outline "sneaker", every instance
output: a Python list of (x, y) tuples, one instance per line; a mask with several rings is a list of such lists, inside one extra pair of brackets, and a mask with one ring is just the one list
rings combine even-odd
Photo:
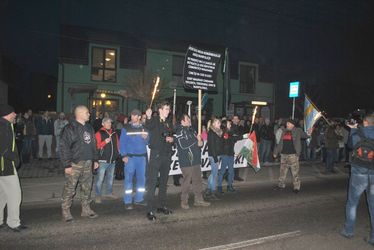
[(187, 210), (191, 208), (189, 206), (188, 203), (181, 202), (181, 208)]
[(205, 207), (210, 206), (211, 203), (209, 202), (203, 201), (205, 200), (199, 200), (201, 201), (196, 201), (194, 202), (194, 206), (198, 206)]
[(95, 203), (100, 204), (102, 203), (102, 200), (100, 196), (96, 196), (95, 199)]
[(149, 214), (148, 212), (146, 216), (147, 218), (147, 219), (151, 221), (155, 221), (156, 219), (156, 217), (154, 213), (153, 212), (149, 212)]
[(147, 204), (144, 200), (139, 202), (134, 202), (134, 205), (142, 206), (146, 206)]
[(133, 205), (131, 204), (125, 204), (125, 209), (128, 210), (132, 210), (133, 209)]
[(114, 200), (118, 198), (118, 197), (113, 194), (107, 194), (109, 195), (105, 195), (105, 198)]
[(157, 212), (160, 213), (164, 213), (162, 214), (168, 215), (173, 213), (172, 210), (164, 206), (164, 207), (157, 208)]
[(16, 227), (12, 227), (14, 228), (8, 226), (9, 229), (14, 232), (18, 232), (17, 233), (22, 231), (23, 230), (27, 229), (27, 226), (20, 224), (20, 225)]
[(354, 237), (354, 234), (349, 233), (348, 234), (344, 228), (340, 233), (340, 235), (348, 239), (350, 239)]
[(235, 179), (234, 180), (241, 182), (245, 180), (244, 179), (238, 176), (233, 178)]
[(276, 191), (281, 191), (285, 189), (285, 187), (281, 187), (277, 186), (272, 189)]
[(236, 191), (232, 185), (228, 186), (227, 187), (227, 192), (232, 192), (230, 193), (236, 192)]

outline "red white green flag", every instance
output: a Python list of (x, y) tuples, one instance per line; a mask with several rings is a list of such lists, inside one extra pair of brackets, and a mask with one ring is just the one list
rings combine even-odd
[(253, 168), (255, 172), (257, 172), (261, 169), (258, 155), (258, 151), (256, 135), (254, 131), (249, 135), (248, 139), (243, 140), (243, 142), (242, 146), (240, 150), (240, 154), (244, 157), (247, 162), (247, 165), (252, 167)]

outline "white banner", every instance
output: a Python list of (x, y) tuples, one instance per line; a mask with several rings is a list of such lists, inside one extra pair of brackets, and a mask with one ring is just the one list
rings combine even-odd
[[(247, 162), (244, 158), (244, 157), (238, 155), (246, 140), (248, 140), (249, 139), (245, 139), (241, 140), (236, 143), (234, 148), (235, 154), (234, 168), (238, 168), (245, 167), (247, 166)], [(173, 154), (171, 159), (172, 161), (171, 163), (169, 175), (174, 175), (181, 174), (178, 157), (177, 154), (177, 147), (173, 145)], [(204, 146), (202, 148), (202, 163), (201, 170), (204, 171), (210, 171), (211, 168), (210, 163), (208, 157), (208, 149), (207, 142), (204, 142)], [(148, 155), (150, 155), (149, 150), (148, 151)]]

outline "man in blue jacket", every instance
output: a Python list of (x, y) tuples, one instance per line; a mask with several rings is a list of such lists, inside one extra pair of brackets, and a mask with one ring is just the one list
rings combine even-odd
[(135, 108), (131, 113), (131, 119), (130, 123), (125, 125), (121, 132), (120, 141), (120, 153), (125, 164), (124, 169), (125, 174), (124, 185), (124, 197), (123, 199), (127, 210), (133, 209), (133, 199), (132, 195), (133, 191), (133, 177), (136, 176), (136, 193), (134, 199), (134, 204), (139, 205), (145, 205), (144, 199), (145, 185), (145, 175), (147, 151), (147, 146), (149, 139), (148, 133), (141, 123), (141, 112)]
[[(365, 151), (369, 161), (367, 163), (361, 162), (353, 152), (353, 155), (351, 165), (351, 175), (349, 184), (348, 197), (346, 207), (346, 219), (344, 228), (341, 232), (341, 235), (347, 238), (352, 238), (354, 235), (354, 229), (356, 218), (357, 207), (362, 193), (366, 190), (367, 200), (371, 221), (371, 231), (368, 243), (374, 246), (374, 158), (373, 160), (374, 148)], [(357, 128), (357, 124), (353, 125), (347, 124), (351, 129), (351, 140), (354, 151), (358, 151), (364, 147), (359, 147), (359, 146), (363, 140), (368, 141), (372, 146), (374, 142), (374, 113), (365, 116), (362, 128)]]

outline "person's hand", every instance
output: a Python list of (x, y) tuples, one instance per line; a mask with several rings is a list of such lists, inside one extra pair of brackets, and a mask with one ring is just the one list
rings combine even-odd
[(346, 124), (349, 128), (354, 129), (358, 128), (358, 123), (352, 124), (351, 124), (347, 122)]
[(94, 169), (98, 169), (99, 167), (99, 163), (98, 162), (94, 162)]
[(144, 133), (142, 134), (141, 135), (143, 139), (147, 139), (148, 136), (149, 135)]
[(166, 138), (166, 142), (171, 143), (173, 143), (174, 139), (173, 137), (167, 136)]
[(110, 144), (111, 138), (106, 138), (105, 141), (108, 145), (109, 142)]
[(70, 168), (65, 168), (65, 174), (70, 175), (72, 174), (72, 167), (68, 167)]
[(129, 163), (128, 162), (128, 157), (123, 157), (122, 159), (125, 164)]
[(150, 108), (146, 110), (146, 115), (148, 119), (150, 119), (152, 115), (152, 108), (151, 110)]

